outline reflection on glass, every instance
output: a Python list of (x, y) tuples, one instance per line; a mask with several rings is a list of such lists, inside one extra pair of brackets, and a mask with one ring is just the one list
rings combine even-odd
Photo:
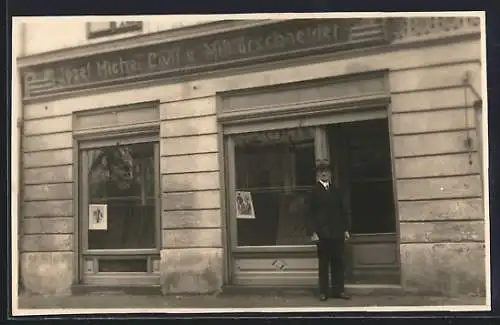
[(107, 204), (108, 222), (107, 230), (88, 230), (88, 249), (126, 249), (155, 248), (155, 199), (154, 144), (149, 143), (93, 149), (87, 151), (89, 171), (88, 177), (89, 189), (88, 187), (89, 204)]
[(235, 136), (236, 190), (251, 193), (256, 218), (237, 219), (237, 240), (239, 246), (303, 245), (310, 244), (305, 225), (308, 217), (308, 197), (315, 182), (314, 159), (314, 132), (310, 129), (292, 129), (286, 130), (263, 132)]

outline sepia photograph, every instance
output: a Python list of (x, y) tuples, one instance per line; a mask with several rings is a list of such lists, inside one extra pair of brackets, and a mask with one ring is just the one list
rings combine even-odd
[(488, 152), (485, 12), (367, 13), (12, 17), (12, 126), (12, 232), (12, 310), (13, 316), (122, 313), (347, 312), (486, 311), (491, 310), (490, 229), (488, 206)]

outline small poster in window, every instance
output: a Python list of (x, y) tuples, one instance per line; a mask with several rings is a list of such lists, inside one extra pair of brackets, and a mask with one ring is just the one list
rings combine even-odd
[(252, 198), (251, 192), (240, 191), (236, 191), (236, 198), (237, 218), (240, 219), (255, 219), (255, 213)]
[(107, 230), (107, 205), (105, 204), (90, 204), (89, 207), (89, 230)]

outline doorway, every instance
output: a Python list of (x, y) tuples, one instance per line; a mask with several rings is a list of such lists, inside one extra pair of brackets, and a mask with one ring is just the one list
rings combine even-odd
[[(230, 284), (264, 286), (315, 286), (317, 281), (317, 262), (315, 246), (310, 242), (305, 225), (309, 214), (309, 195), (316, 181), (315, 174), (316, 161), (327, 158), (335, 169), (335, 179), (342, 193), (352, 219), (352, 236), (346, 250), (347, 259), (346, 282), (360, 284), (399, 284), (399, 261), (389, 135), (387, 118), (370, 120), (302, 128), (284, 129), (232, 135), (226, 137), (226, 153), (227, 184), (229, 199), (230, 277)], [(243, 213), (243, 200), (249, 208)]]
[(97, 144), (88, 143), (80, 147), (79, 155), (80, 173), (80, 199), (80, 281), (85, 284), (113, 286), (152, 285), (159, 283), (159, 250), (160, 246), (159, 219), (159, 143), (138, 139), (116, 141), (101, 141)]

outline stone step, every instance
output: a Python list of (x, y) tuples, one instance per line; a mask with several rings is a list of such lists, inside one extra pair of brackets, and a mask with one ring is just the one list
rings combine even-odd
[(73, 285), (72, 290), (72, 294), (77, 295), (87, 295), (91, 294), (102, 295), (161, 295), (161, 290), (159, 285), (144, 286), (142, 285), (130, 285), (112, 286), (92, 285), (88, 285), (80, 284), (78, 285)]
[[(222, 290), (222, 294), (227, 295), (274, 295), (278, 296), (295, 295), (312, 295), (317, 294), (317, 289), (309, 287), (275, 287), (253, 286), (237, 286), (227, 285)], [(398, 296), (404, 294), (402, 287), (400, 285), (382, 284), (346, 284), (345, 288), (346, 292), (352, 295), (369, 296), (373, 295), (386, 296)]]
[[(242, 286), (228, 285), (223, 287), (220, 294), (225, 295), (257, 295), (270, 296), (313, 295), (317, 294), (317, 289), (309, 287), (278, 287), (256, 286)], [(150, 286), (108, 286), (86, 285), (74, 285), (71, 292), (76, 295), (86, 295), (90, 294), (103, 295), (161, 295), (161, 291), (160, 286), (156, 285)], [(402, 287), (398, 285), (382, 284), (346, 284), (346, 290), (349, 294), (359, 296), (396, 296), (404, 294)]]

